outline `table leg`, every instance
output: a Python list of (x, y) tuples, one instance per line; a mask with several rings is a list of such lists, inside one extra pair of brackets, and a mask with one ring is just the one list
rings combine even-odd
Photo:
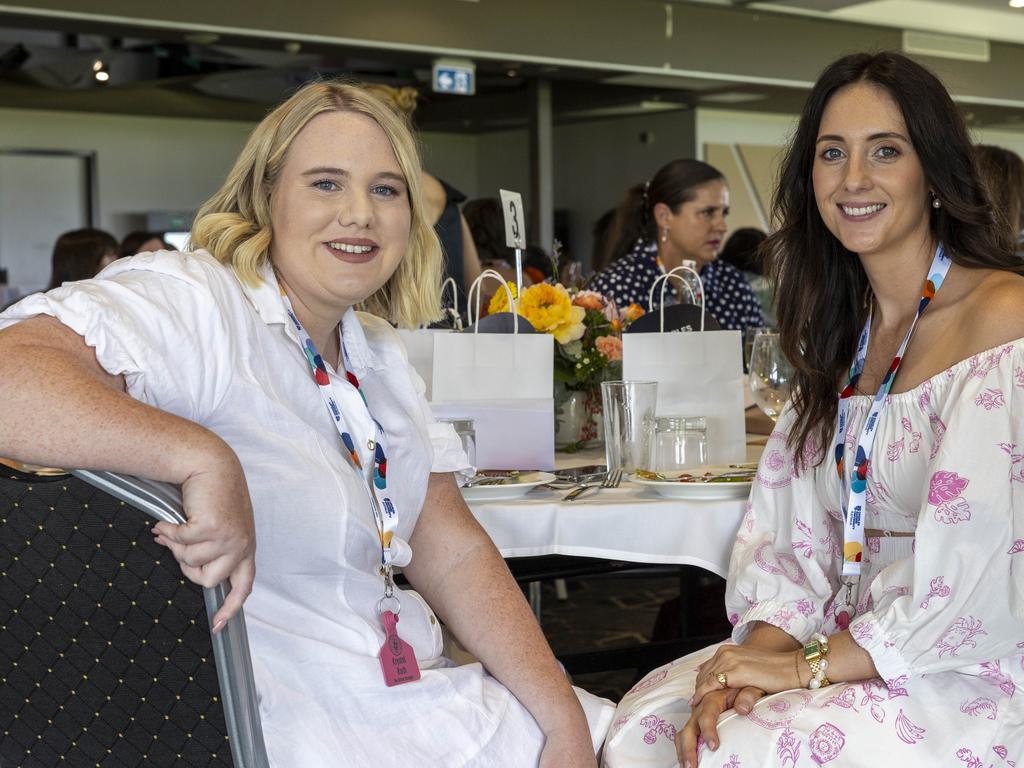
[(541, 607), (542, 585), (541, 581), (531, 581), (528, 585), (529, 604), (538, 622), (541, 623)]

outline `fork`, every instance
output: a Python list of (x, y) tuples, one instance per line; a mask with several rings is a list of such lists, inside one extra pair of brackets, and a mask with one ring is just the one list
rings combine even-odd
[(583, 484), (569, 492), (561, 501), (567, 502), (572, 501), (580, 497), (582, 494), (591, 489), (606, 488), (617, 488), (620, 484), (622, 479), (623, 473), (622, 469), (616, 469), (607, 473), (600, 483), (595, 482)]

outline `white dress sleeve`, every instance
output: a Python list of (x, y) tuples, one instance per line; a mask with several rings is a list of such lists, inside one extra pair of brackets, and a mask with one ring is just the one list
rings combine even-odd
[(926, 488), (921, 488), (914, 556), (895, 563), (882, 571), (871, 585), (874, 609), (855, 618), (850, 628), (853, 638), (869, 652), (883, 680), (962, 668), (1020, 653), (1024, 643), (1024, 606), (1021, 595), (1024, 564), (1024, 349), (1020, 344), (1014, 354), (1006, 354), (999, 365), (987, 371), (973, 365), (961, 371), (939, 415), (946, 430), (929, 463)]
[(211, 270), (224, 270), (222, 266), (191, 254), (157, 252), (120, 260), (105, 270), (102, 278), (69, 283), (48, 292), (28, 296), (0, 315), (0, 328), (37, 315), (50, 315), (80, 335), (95, 352), (99, 365), (110, 374), (124, 376), (129, 396), (196, 422), (214, 410), (231, 377), (229, 367), (216, 365), (216, 346), (228, 342), (227, 324), (211, 286)]
[(726, 594), (727, 612), (734, 625), (733, 640), (739, 644), (746, 637), (754, 620), (778, 626), (803, 644), (822, 626), (824, 607), (838, 585), (837, 568), (838, 550), (833, 515), (819, 502), (815, 487), (815, 471), (813, 466), (797, 470), (792, 452), (786, 447), (786, 438), (794, 416), (792, 408), (787, 406), (767, 443), (762, 455), (745, 516), (739, 529), (731, 557)]

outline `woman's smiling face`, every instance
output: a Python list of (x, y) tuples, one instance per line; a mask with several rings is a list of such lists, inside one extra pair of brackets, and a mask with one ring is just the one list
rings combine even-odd
[(908, 132), (901, 110), (886, 90), (862, 81), (840, 89), (829, 99), (819, 127), (812, 177), (817, 207), (826, 226), (847, 249), (863, 256), (877, 253), (900, 252), (905, 246), (916, 248), (929, 238), (929, 192), (923, 169)]
[(271, 197), (272, 246), (270, 258), (293, 298), (319, 315), (340, 317), (348, 308), (367, 299), (387, 282), (399, 265), (409, 246), (411, 211), (406, 181), (385, 131), (370, 117), (352, 112), (324, 112), (311, 120), (291, 143)]

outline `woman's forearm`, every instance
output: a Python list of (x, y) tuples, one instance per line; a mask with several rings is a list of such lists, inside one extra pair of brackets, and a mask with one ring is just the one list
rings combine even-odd
[(587, 734), (586, 717), (519, 588), (493, 544), (473, 518), (450, 475), (432, 475), (427, 500), (412, 539), (413, 561), (403, 572), (461, 642), (527, 708), (546, 734), (575, 730)]
[(762, 621), (756, 621), (751, 630), (743, 641), (742, 645), (773, 651), (789, 651), (803, 647), (797, 640), (780, 628)]

